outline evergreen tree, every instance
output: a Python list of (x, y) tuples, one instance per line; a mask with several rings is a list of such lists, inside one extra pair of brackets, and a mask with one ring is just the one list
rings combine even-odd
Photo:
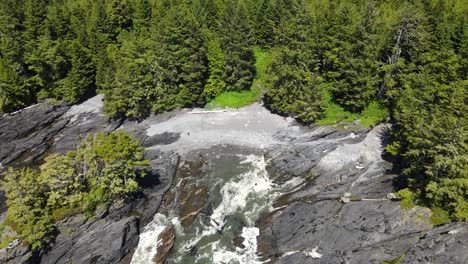
[(83, 192), (85, 188), (84, 181), (78, 177), (75, 169), (74, 162), (70, 156), (60, 155), (56, 153), (45, 158), (45, 163), (40, 166), (41, 171), (38, 177), (38, 183), (45, 187), (47, 199), (47, 206), (54, 209), (64, 207), (74, 208), (81, 205), (84, 194)]
[(54, 229), (50, 212), (46, 207), (46, 198), (38, 181), (38, 177), (37, 173), (29, 169), (17, 170), (17, 171), (10, 169), (6, 175), (2, 185), (5, 189), (5, 195), (7, 199), (8, 210), (7, 215), (9, 222), (13, 223), (21, 239), (24, 239), (31, 247), (34, 250), (41, 248), (51, 242), (55, 228)]
[(328, 72), (326, 74), (330, 83), (333, 99), (348, 110), (355, 112), (362, 111), (375, 97), (377, 93), (378, 82), (379, 54), (379, 46), (377, 34), (377, 29), (382, 26), (376, 23), (378, 12), (375, 2), (367, 2), (362, 8), (364, 10), (359, 10), (359, 6), (348, 3), (337, 3), (336, 13), (336, 24), (331, 27), (328, 34), (334, 37), (332, 45), (334, 48), (329, 51), (326, 55), (331, 56)]
[(208, 29), (204, 29), (205, 47), (208, 63), (208, 68), (209, 76), (207, 80), (204, 88), (203, 93), (207, 101), (214, 98), (222, 92), (225, 88), (226, 84), (223, 79), (223, 68), (225, 63), (225, 59), (224, 55), (218, 36), (213, 32)]
[(268, 89), (265, 99), (266, 104), (274, 111), (285, 114), (294, 116), (304, 122), (312, 122), (319, 118), (323, 111), (323, 89), (320, 85), (323, 80), (315, 71), (317, 67), (317, 61), (312, 51), (313, 44), (311, 40), (312, 33), (314, 28), (307, 7), (300, 4), (294, 4), (293, 8), (298, 10), (296, 15), (290, 19), (282, 22), (279, 26), (277, 41), (281, 46), (274, 50), (273, 61), (269, 70), (269, 74), (273, 78), (269, 81)]
[[(127, 117), (140, 119), (150, 114), (151, 107), (151, 103), (154, 99), (154, 91), (159, 82), (158, 68), (155, 56), (152, 50), (153, 43), (149, 40), (147, 32), (143, 31), (139, 33), (129, 33), (122, 35), (122, 45), (118, 51), (116, 46), (108, 49), (108, 55), (110, 62), (106, 67), (107, 71), (108, 85), (102, 87), (105, 97), (104, 108), (108, 115), (112, 117)], [(115, 65), (112, 67), (108, 66)]]
[(244, 1), (240, 0), (231, 0), (226, 2), (220, 30), (221, 42), (221, 46), (224, 51), (225, 62), (223, 79), (226, 84), (226, 90), (235, 91), (250, 89), (254, 77), (255, 71), (254, 64), (255, 60), (252, 45), (252, 37), (251, 30)]
[(156, 51), (161, 82), (157, 86), (155, 90), (155, 102), (152, 109), (156, 112), (163, 111), (192, 104), (204, 104), (204, 98), (202, 95), (207, 76), (207, 61), (204, 46), (202, 30), (190, 10), (189, 6), (181, 3), (171, 7), (161, 19), (155, 27), (156, 31), (154, 40), (158, 48)]
[(119, 131), (107, 134), (101, 133), (90, 135), (79, 145), (76, 155), (77, 169), (80, 176), (86, 181), (91, 193), (99, 192), (103, 195), (102, 199), (119, 198), (139, 190), (135, 168), (138, 165), (148, 165), (147, 161), (143, 160), (143, 148), (139, 147), (138, 142), (133, 140), (131, 136), (121, 130), (117, 130)]

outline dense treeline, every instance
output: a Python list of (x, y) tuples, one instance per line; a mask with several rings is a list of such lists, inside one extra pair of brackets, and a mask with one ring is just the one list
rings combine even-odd
[(468, 162), (467, 131), (468, 7), (464, 0), (421, 0), (411, 1), (389, 0), (253, 0), (161, 0), (5, 0), (0, 2), (0, 112), (12, 111), (46, 97), (76, 102), (98, 91), (105, 95), (105, 109), (110, 117), (143, 118), (151, 112), (159, 112), (190, 105), (204, 105), (222, 92), (249, 89), (255, 76), (255, 58), (253, 52), (255, 45), (270, 50), (272, 57), (267, 80), (261, 85), (266, 91), (264, 102), (274, 112), (293, 116), (306, 123), (320, 119), (330, 104), (337, 104), (352, 113), (359, 113), (374, 105), (388, 109), (393, 127), (388, 152), (395, 156), (402, 174), (400, 185), (407, 197), (432, 207), (441, 214), (454, 218), (468, 219)]
[(0, 111), (9, 112), (32, 103), (42, 98), (54, 98), (71, 102), (76, 102), (98, 91), (105, 94), (105, 109), (111, 118), (125, 117), (140, 118), (148, 115), (151, 111), (159, 112), (189, 105), (202, 105), (223, 91), (238, 91), (250, 88), (255, 73), (253, 52), (254, 40), (251, 19), (253, 15), (250, 1), (236, 0), (225, 2), (214, 0), (178, 1), (128, 0), (124, 1), (110, 0), (100, 1), (82, 0), (78, 1), (64, 0), (19, 1), (5, 0), (0, 3), (0, 25), (3, 29), (0, 51)]
[[(53, 240), (56, 233), (54, 221), (60, 220), (69, 215), (85, 212), (88, 217), (93, 217), (97, 205), (114, 200), (123, 199), (139, 190), (138, 178), (144, 175), (144, 171), (137, 172), (137, 165), (148, 165), (148, 161), (143, 160), (143, 148), (139, 147), (138, 142), (133, 140), (130, 135), (122, 131), (107, 134), (99, 133), (89, 136), (81, 142), (76, 151), (71, 151), (64, 155), (54, 154), (46, 157), (44, 163), (38, 171), (28, 168), (8, 171), (2, 184), (5, 189), (8, 207), (6, 224), (14, 228), (20, 238), (29, 244), (34, 251), (48, 245)], [(2, 237), (2, 248), (15, 237)]]

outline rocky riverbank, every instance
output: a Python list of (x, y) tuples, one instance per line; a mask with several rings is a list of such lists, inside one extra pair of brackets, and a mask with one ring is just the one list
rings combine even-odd
[(408, 210), (401, 209), (398, 201), (393, 200), (393, 180), (397, 176), (391, 173), (391, 164), (382, 159), (383, 143), (388, 126), (381, 125), (369, 131), (361, 130), (353, 132), (323, 127), (319, 127), (291, 140), (287, 148), (273, 150), (270, 154), (272, 160), (270, 170), (272, 175), (280, 175), (287, 178), (296, 175), (308, 175), (311, 181), (296, 191), (279, 197), (276, 201), (274, 211), (256, 222), (260, 229), (259, 250), (264, 261), (275, 263), (380, 263), (401, 258), (400, 263), (467, 263), (468, 229), (466, 223), (454, 223), (438, 227), (432, 225), (430, 219), (431, 213), (429, 209), (418, 207)]
[[(431, 210), (419, 207), (404, 211), (394, 199), (392, 164), (381, 158), (389, 125), (380, 125), (372, 129), (364, 129), (357, 126), (341, 126), (303, 127), (291, 119), (271, 114), (258, 104), (240, 109), (204, 113), (199, 110), (183, 109), (151, 117), (139, 123), (128, 121), (108, 121), (102, 112), (102, 97), (98, 96), (73, 107), (63, 104), (40, 104), (14, 114), (0, 117), (0, 162), (2, 166), (35, 166), (48, 153), (63, 153), (75, 147), (79, 139), (89, 133), (122, 129), (134, 135), (146, 149), (145, 155), (151, 162), (149, 175), (145, 177), (143, 192), (123, 203), (100, 207), (96, 212), (96, 218), (88, 219), (82, 215), (67, 218), (56, 224), (60, 232), (51, 248), (34, 257), (22, 244), (0, 252), (0, 263), (164, 263), (224, 263), (234, 259), (241, 263), (381, 263), (401, 258), (401, 263), (468, 263), (468, 226), (464, 223), (453, 223), (434, 228), (430, 221)], [(5, 218), (5, 204), (2, 200), (0, 221)]]

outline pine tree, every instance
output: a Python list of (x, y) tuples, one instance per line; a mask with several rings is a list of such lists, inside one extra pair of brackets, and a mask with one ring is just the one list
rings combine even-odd
[(377, 34), (377, 29), (381, 27), (376, 21), (378, 13), (377, 6), (372, 2), (366, 2), (364, 6), (354, 5), (347, 3), (338, 4), (335, 24), (330, 29), (329, 35), (334, 36), (333, 49), (329, 51), (328, 56), (332, 56), (331, 62), (327, 74), (334, 100), (336, 102), (353, 112), (358, 112), (363, 110), (376, 97), (379, 80), (378, 71), (380, 65), (379, 60), (380, 49)]
[(221, 93), (225, 88), (226, 84), (223, 79), (223, 68), (225, 63), (225, 59), (224, 55), (218, 36), (213, 32), (208, 29), (204, 29), (205, 48), (208, 62), (208, 66), (209, 76), (206, 82), (203, 92), (206, 101), (209, 101)]

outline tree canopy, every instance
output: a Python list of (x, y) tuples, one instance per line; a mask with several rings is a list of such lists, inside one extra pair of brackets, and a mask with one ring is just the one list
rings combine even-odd
[(54, 154), (47, 156), (38, 171), (28, 168), (15, 170), (10, 168), (2, 182), (6, 195), (8, 208), (7, 215), (7, 221), (17, 232), (20, 238), (29, 244), (33, 250), (39, 249), (44, 247), (53, 240), (55, 233), (54, 220), (58, 220), (68, 214), (84, 212), (91, 218), (98, 204), (105, 203), (115, 199), (124, 199), (139, 190), (138, 178), (144, 176), (143, 172), (138, 173), (136, 169), (137, 165), (148, 165), (148, 161), (143, 159), (143, 150), (129, 134), (120, 130), (109, 134), (97, 133), (89, 136), (81, 142), (76, 151), (70, 151), (66, 155)]

